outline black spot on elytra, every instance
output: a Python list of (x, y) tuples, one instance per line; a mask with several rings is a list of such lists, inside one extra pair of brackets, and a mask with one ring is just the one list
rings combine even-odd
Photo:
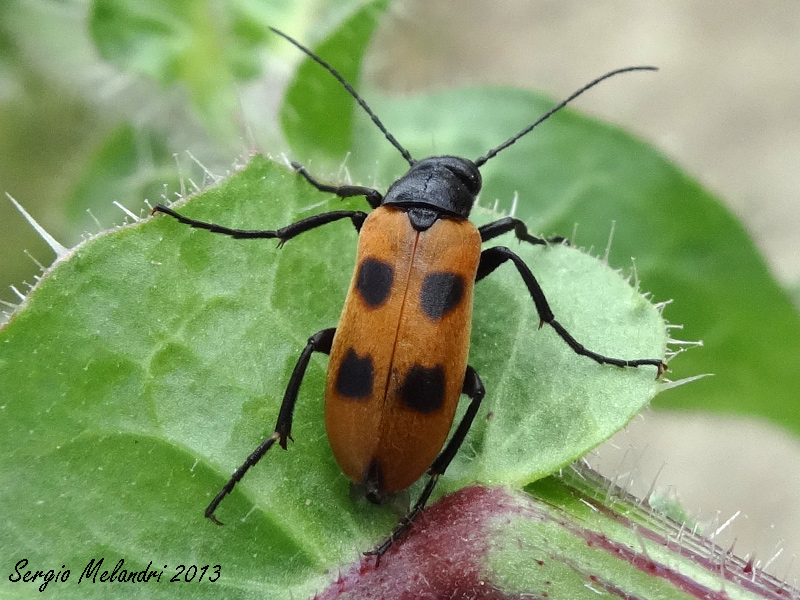
[(377, 459), (373, 458), (366, 468), (363, 474), (363, 483), (365, 487), (365, 495), (368, 500), (375, 504), (381, 504), (384, 499), (384, 479), (381, 464)]
[(368, 355), (360, 357), (353, 348), (349, 348), (346, 353), (340, 365), (336, 381), (336, 391), (342, 396), (354, 399), (364, 399), (371, 395), (374, 378), (374, 370), (372, 358)]
[(445, 375), (443, 365), (437, 365), (429, 369), (415, 363), (408, 371), (400, 389), (400, 396), (403, 403), (408, 407), (419, 412), (426, 414), (434, 412), (440, 409), (444, 402), (445, 386)]
[(460, 275), (450, 272), (436, 272), (428, 275), (424, 278), (420, 299), (420, 305), (424, 313), (432, 320), (438, 320), (458, 305), (464, 296), (464, 280)]
[(356, 288), (367, 305), (372, 308), (377, 308), (387, 300), (390, 294), (393, 281), (394, 271), (392, 265), (374, 258), (366, 258), (360, 263), (356, 284)]

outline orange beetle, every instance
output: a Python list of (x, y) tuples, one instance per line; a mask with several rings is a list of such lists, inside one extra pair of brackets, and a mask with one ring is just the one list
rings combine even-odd
[(406, 209), (386, 206), (376, 209), (366, 220), (360, 234), (357, 266), (333, 342), (325, 395), (326, 431), (342, 471), (353, 481), (363, 481), (368, 499), (379, 502), (385, 493), (406, 489), (428, 469), (445, 443), (464, 384), (470, 335), (473, 285), (480, 257), (480, 234), (469, 220), (437, 219), (428, 229), (417, 231)]
[[(627, 360), (603, 356), (582, 346), (557, 322), (534, 275), (523, 261), (507, 247), (491, 247), (481, 252), (482, 243), (512, 230), (519, 240), (534, 244), (565, 241), (561, 238), (542, 239), (530, 235), (522, 222), (510, 216), (477, 228), (468, 219), (482, 184), (479, 167), (587, 89), (618, 73), (654, 67), (631, 67), (611, 72), (589, 83), (513, 137), (475, 161), (452, 156), (438, 156), (415, 161), (339, 73), (301, 44), (278, 30), (271, 30), (289, 41), (336, 77), (409, 163), (409, 171), (389, 188), (385, 196), (372, 188), (348, 185), (336, 186), (320, 183), (296, 162), (291, 165), (316, 189), (343, 197), (363, 195), (373, 210), (369, 215), (360, 211), (341, 210), (315, 215), (277, 230), (238, 230), (189, 218), (159, 204), (152, 211), (164, 213), (187, 225), (238, 238), (275, 238), (282, 244), (305, 231), (341, 219), (350, 219), (359, 233), (356, 267), (338, 326), (313, 335), (301, 353), (287, 386), (273, 435), (260, 444), (206, 508), (205, 516), (220, 524), (213, 514), (221, 501), (275, 442), (286, 450), (298, 391), (313, 351), (330, 354), (325, 394), (325, 418), (328, 437), (335, 457), (343, 472), (353, 481), (364, 484), (368, 500), (379, 504), (387, 494), (407, 488), (427, 471), (431, 477), (413, 508), (386, 540), (369, 553), (380, 557), (423, 509), (436, 484), (459, 449), (475, 417), (485, 392), (478, 373), (467, 364), (474, 284), (508, 260), (518, 269), (543, 323), (548, 323), (575, 352), (601, 363), (622, 367), (655, 366), (659, 377), (667, 367), (660, 358)], [(450, 441), (445, 445), (462, 392), (472, 400)]]

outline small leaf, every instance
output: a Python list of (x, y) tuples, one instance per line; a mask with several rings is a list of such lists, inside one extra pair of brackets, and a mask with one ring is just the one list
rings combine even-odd
[[(335, 78), (310, 58), (305, 58), (286, 94), (281, 112), (281, 123), (285, 136), (295, 152), (307, 160), (340, 161), (354, 143), (352, 138), (355, 101)], [(374, 0), (367, 3), (344, 22), (322, 43), (312, 50), (334, 67), (344, 79), (354, 87), (358, 87), (362, 61), (366, 47), (377, 25), (377, 20), (389, 0)]]

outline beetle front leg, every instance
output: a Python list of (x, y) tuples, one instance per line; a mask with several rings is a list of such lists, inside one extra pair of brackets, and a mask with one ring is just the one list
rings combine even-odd
[(404, 535), (424, 508), (432, 493), (440, 477), (445, 471), (461, 446), (474, 420), (482, 400), (485, 395), (485, 389), (480, 377), (473, 367), (467, 366), (462, 392), (470, 398), (471, 402), (451, 439), (430, 467), (428, 473), (430, 477), (418, 500), (412, 509), (399, 522), (388, 538), (372, 550), (364, 553), (366, 555), (375, 555), (378, 562), (395, 541)]
[(345, 185), (338, 186), (325, 184), (320, 182), (307, 171), (305, 167), (294, 161), (290, 165), (313, 186), (320, 191), (336, 194), (338, 197), (344, 198), (363, 195), (369, 204), (373, 209), (379, 207), (383, 199), (382, 194), (375, 189), (363, 186)]
[(227, 235), (236, 239), (279, 239), (278, 247), (282, 247), (284, 243), (302, 233), (323, 225), (342, 219), (349, 218), (358, 232), (359, 232), (368, 214), (361, 211), (342, 210), (326, 212), (306, 218), (276, 230), (247, 230), (230, 228), (216, 224), (197, 220), (184, 216), (165, 206), (158, 204), (152, 209), (151, 214), (163, 213), (190, 227), (207, 230), (213, 233)]
[(657, 367), (657, 379), (668, 369), (666, 365), (661, 359), (638, 359), (628, 360), (610, 357), (597, 353), (586, 348), (580, 343), (556, 320), (541, 288), (530, 269), (521, 258), (506, 247), (499, 246), (484, 250), (481, 254), (476, 280), (479, 281), (488, 275), (506, 261), (511, 260), (516, 267), (526, 285), (540, 317), (539, 328), (544, 323), (549, 324), (556, 332), (572, 349), (577, 354), (588, 357), (601, 364), (610, 364), (620, 367), (638, 367), (644, 365), (651, 365)]
[(285, 391), (274, 432), (270, 437), (266, 439), (250, 454), (242, 465), (234, 471), (230, 479), (218, 493), (205, 510), (205, 516), (218, 525), (223, 525), (213, 514), (220, 503), (233, 489), (251, 467), (255, 465), (276, 442), (285, 450), (287, 446), (287, 440), (291, 439), (291, 429), (294, 410), (300, 386), (313, 352), (330, 353), (333, 339), (336, 329), (330, 328), (321, 331), (310, 337), (295, 366)]
[(548, 238), (540, 238), (530, 235), (524, 222), (514, 217), (509, 216), (495, 221), (479, 227), (482, 242), (485, 242), (513, 230), (518, 240), (527, 242), (536, 245), (545, 245), (550, 244), (569, 243), (566, 238), (559, 236), (555, 236)]

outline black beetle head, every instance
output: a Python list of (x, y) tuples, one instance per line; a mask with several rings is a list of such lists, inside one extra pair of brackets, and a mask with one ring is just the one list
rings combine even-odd
[(438, 156), (427, 158), (413, 164), (407, 173), (393, 184), (386, 193), (383, 204), (395, 204), (412, 207), (425, 207), (467, 218), (482, 186), (482, 179), (479, 170), (471, 160), (453, 156)]

